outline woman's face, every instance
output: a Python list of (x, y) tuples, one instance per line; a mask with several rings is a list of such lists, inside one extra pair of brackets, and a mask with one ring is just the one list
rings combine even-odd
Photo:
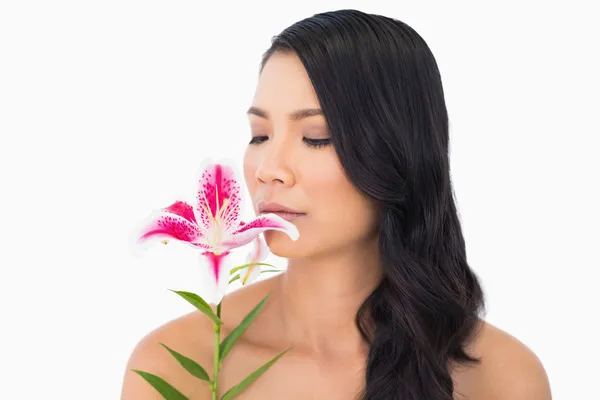
[[(248, 116), (251, 136), (244, 157), (244, 174), (256, 215), (259, 215), (259, 202), (275, 202), (305, 214), (292, 220), (301, 234), (295, 243), (284, 233), (270, 230), (265, 232), (265, 239), (273, 254), (287, 258), (308, 257), (334, 252), (362, 242), (373, 237), (376, 231), (375, 212), (372, 204), (359, 193), (347, 178), (335, 151), (323, 116), (314, 111), (321, 108), (309, 78), (299, 58), (293, 53), (275, 53), (270, 57), (261, 73)], [(293, 114), (305, 109), (314, 110), (294, 117)]]

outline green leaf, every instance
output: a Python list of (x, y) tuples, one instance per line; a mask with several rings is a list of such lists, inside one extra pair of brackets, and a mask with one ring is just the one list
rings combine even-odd
[(214, 314), (210, 305), (203, 299), (198, 295), (190, 292), (182, 291), (176, 291), (170, 290), (179, 295), (187, 301), (209, 317), (217, 324), (221, 325), (223, 323), (218, 316)]
[(159, 343), (168, 350), (179, 363), (192, 375), (200, 379), (205, 381), (210, 382), (210, 378), (208, 374), (202, 366), (197, 363), (193, 360), (171, 349), (163, 343)]
[(231, 283), (236, 281), (236, 280), (240, 279), (240, 275), (236, 275), (236, 276), (231, 279), (230, 279), (229, 283), (231, 284)]
[(255, 308), (248, 313), (236, 328), (232, 330), (226, 338), (221, 342), (219, 352), (219, 359), (223, 360), (227, 354), (228, 354), (235, 343), (242, 335), (246, 330), (257, 315), (264, 305), (270, 294), (268, 294)]
[(229, 390), (221, 397), (221, 400), (229, 400), (233, 399), (237, 396), (248, 386), (252, 383), (269, 368), (282, 356), (291, 349), (287, 349), (263, 365), (253, 372), (240, 383)]
[(275, 269), (273, 270), (261, 270), (260, 273), (269, 272), (283, 272), (283, 270), (279, 270)]
[(189, 400), (189, 399), (163, 379), (153, 374), (135, 369), (131, 369), (143, 378), (150, 384), (167, 400)]
[(256, 265), (257, 266), (261, 265), (264, 266), (269, 266), (275, 268), (277, 268), (271, 264), (265, 263), (248, 263), (250, 264), (246, 264), (235, 267), (230, 270), (230, 275), (232, 275), (238, 271), (245, 268)]

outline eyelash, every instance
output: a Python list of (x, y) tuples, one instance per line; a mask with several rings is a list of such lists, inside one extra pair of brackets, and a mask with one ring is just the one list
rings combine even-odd
[[(315, 139), (303, 138), (303, 142), (307, 146), (313, 148), (319, 148), (331, 144), (331, 140), (330, 138), (326, 139)], [(249, 144), (258, 144), (262, 143), (266, 140), (267, 136), (257, 136), (252, 138)]]

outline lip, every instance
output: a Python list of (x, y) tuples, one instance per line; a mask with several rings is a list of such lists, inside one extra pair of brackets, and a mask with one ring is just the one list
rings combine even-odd
[(282, 216), (285, 214), (289, 214), (299, 216), (306, 214), (302, 212), (291, 208), (278, 203), (272, 202), (269, 203), (262, 201), (257, 204), (257, 208), (259, 213), (274, 213)]
[(291, 221), (306, 215), (307, 214), (302, 213), (298, 213), (278, 212), (265, 211), (261, 212), (261, 215), (266, 214), (275, 214), (288, 221)]

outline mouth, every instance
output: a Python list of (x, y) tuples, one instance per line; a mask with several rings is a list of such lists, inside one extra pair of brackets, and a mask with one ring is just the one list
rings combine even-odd
[(297, 213), (278, 211), (264, 211), (260, 213), (261, 215), (268, 214), (275, 214), (288, 221), (291, 221), (297, 219), (306, 215), (305, 213)]

